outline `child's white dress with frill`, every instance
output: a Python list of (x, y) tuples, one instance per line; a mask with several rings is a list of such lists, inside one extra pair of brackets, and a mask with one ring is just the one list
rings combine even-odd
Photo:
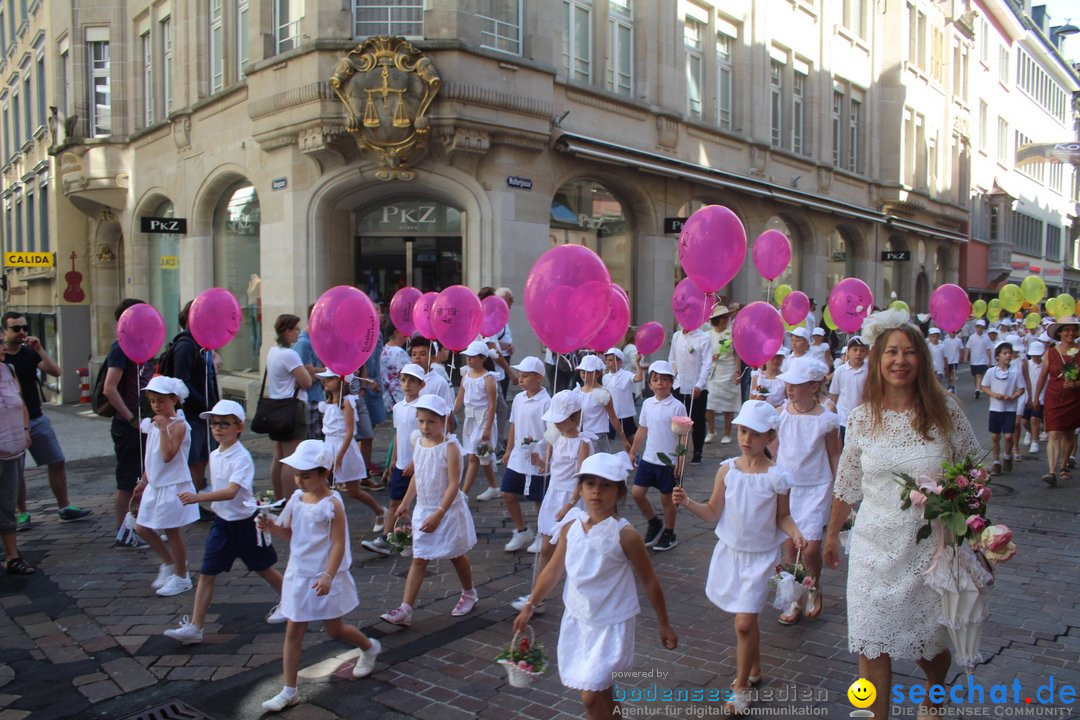
[(779, 448), (776, 463), (787, 468), (797, 468), (790, 493), (790, 513), (804, 538), (809, 541), (822, 540), (831, 507), (833, 482), (833, 474), (829, 461), (825, 440), (826, 434), (839, 428), (839, 417), (836, 413), (826, 410), (819, 415), (797, 414), (789, 413), (786, 406), (781, 410), (778, 434)]
[(591, 390), (587, 391), (583, 387), (579, 387), (574, 390), (579, 396), (581, 403), (581, 411), (582, 421), (580, 427), (582, 431), (590, 433), (596, 438), (592, 444), (593, 452), (610, 452), (612, 444), (607, 434), (610, 426), (610, 418), (608, 414), (608, 403), (612, 401), (611, 393), (603, 387), (596, 387)]
[(170, 426), (178, 422), (184, 424), (185, 432), (180, 449), (169, 462), (165, 462), (161, 453), (161, 432), (149, 418), (143, 418), (139, 430), (147, 436), (144, 464), (148, 485), (142, 494), (137, 515), (137, 524), (156, 530), (162, 530), (183, 527), (199, 520), (199, 506), (195, 503), (184, 505), (177, 496), (182, 492), (195, 493), (196, 489), (191, 478), (188, 462), (191, 440), (191, 429), (182, 415), (182, 411), (178, 411), (178, 415), (171, 420)]
[(493, 451), (482, 460), (494, 461), (494, 451), (498, 446), (497, 423), (493, 421), (488, 442), (481, 441), (489, 405), (486, 387), (486, 379), (489, 374), (494, 377), (495, 373), (488, 372), (477, 378), (470, 377), (468, 373), (462, 374), (461, 383), (464, 389), (463, 406), (464, 419), (461, 432), (463, 455), (476, 455), (480, 444), (487, 444)]
[[(413, 479), (416, 489), (416, 502), (412, 515), (412, 543), (413, 557), (425, 560), (452, 559), (466, 554), (476, 543), (475, 528), (465, 495), (459, 488), (450, 507), (443, 515), (438, 528), (432, 533), (422, 532), (420, 528), (426, 518), (434, 514), (443, 501), (450, 478), (447, 471), (446, 451), (450, 443), (460, 446), (452, 434), (441, 444), (426, 448), (420, 438), (415, 439), (413, 449), (414, 474)], [(458, 481), (455, 477), (453, 481), (456, 487)]]
[(291, 528), (290, 555), (283, 581), (279, 610), (289, 621), (300, 622), (339, 619), (358, 606), (357, 588), (350, 572), (352, 560), (346, 519), (345, 524), (345, 547), (344, 554), (327, 595), (318, 597), (313, 586), (325, 571), (331, 547), (331, 530), (335, 503), (341, 507), (344, 519), (344, 508), (341, 497), (336, 491), (315, 503), (303, 502), (303, 491), (298, 489), (291, 496), (278, 520), (278, 525)]
[[(552, 444), (549, 484), (538, 512), (537, 525), (539, 533), (554, 538), (557, 521), (556, 516), (573, 498), (578, 482), (574, 476), (578, 469), (578, 460), (581, 447), (583, 443), (590, 447), (590, 453), (595, 436), (590, 433), (581, 432), (578, 436), (573, 438), (559, 435)], [(581, 507), (580, 499), (577, 507)]]
[(586, 531), (583, 524), (589, 520), (585, 512), (574, 507), (558, 526), (569, 524), (565, 561), (566, 577), (563, 594), (565, 610), (560, 626), (557, 653), (560, 678), (565, 687), (588, 691), (603, 691), (613, 685), (612, 673), (629, 671), (634, 665), (636, 617), (640, 611), (633, 569), (620, 544), (620, 532), (631, 524), (624, 518), (610, 517)]
[[(335, 402), (320, 402), (318, 406), (323, 418), (322, 430), (325, 444), (335, 460), (343, 442), (345, 442), (346, 419), (342, 408)], [(362, 480), (367, 477), (367, 469), (357, 443), (351, 437), (347, 439), (348, 445), (339, 467), (334, 467), (334, 483), (344, 483)], [(357, 397), (353, 395), (346, 395), (344, 400), (352, 406), (354, 421), (359, 416), (356, 405)]]
[(744, 473), (737, 468), (735, 458), (721, 464), (726, 468), (724, 506), (715, 531), (718, 540), (711, 558), (706, 586), (706, 597), (727, 613), (760, 613), (766, 603), (769, 590), (768, 581), (775, 573), (775, 567), (779, 559), (779, 549), (786, 537), (776, 524), (777, 496), (788, 493), (791, 483), (791, 474), (779, 465), (772, 465), (766, 473)]

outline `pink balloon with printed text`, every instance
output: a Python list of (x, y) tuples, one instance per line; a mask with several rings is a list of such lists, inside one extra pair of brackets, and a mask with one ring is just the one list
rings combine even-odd
[(607, 319), (600, 331), (590, 342), (588, 348), (599, 352), (604, 352), (614, 346), (625, 337), (629, 325), (630, 315), (629, 303), (626, 296), (616, 284), (612, 284), (610, 288), (610, 295), (609, 299), (610, 305)]
[(780, 312), (785, 322), (790, 325), (797, 325), (803, 322), (806, 318), (810, 310), (810, 304), (808, 296), (804, 293), (800, 291), (795, 291), (788, 294), (781, 303)]
[(634, 339), (634, 343), (640, 355), (647, 355), (657, 351), (663, 344), (665, 340), (665, 332), (663, 326), (653, 320), (640, 326), (636, 332)]
[(431, 340), (435, 339), (434, 331), (431, 321), (431, 310), (434, 303), (438, 296), (438, 293), (432, 292), (426, 292), (413, 304), (412, 317), (413, 323), (418, 333), (425, 338)]
[(508, 322), (510, 314), (510, 309), (505, 300), (497, 295), (491, 295), (480, 301), (483, 312), (483, 319), (482, 334), (486, 337), (494, 336), (503, 330)]
[(584, 246), (567, 244), (551, 248), (538, 259), (530, 271), (524, 289), (524, 300), (526, 317), (532, 330), (546, 347), (559, 354), (572, 352), (588, 345), (609, 319), (611, 278), (606, 266), (595, 252)]
[(679, 240), (678, 253), (682, 268), (703, 293), (714, 293), (730, 282), (738, 273), (745, 259), (747, 250), (747, 236), (742, 223), (731, 209), (718, 205), (708, 205), (694, 212), (684, 224)]
[(117, 339), (123, 352), (129, 359), (138, 364), (144, 364), (155, 356), (163, 344), (165, 337), (165, 326), (161, 313), (154, 307), (146, 303), (141, 303), (127, 308), (120, 317), (117, 326)]
[(671, 305), (675, 318), (684, 329), (688, 331), (698, 328), (707, 320), (712, 306), (710, 297), (705, 294), (689, 276), (680, 281), (675, 288), (672, 295)]
[(930, 313), (935, 325), (946, 332), (955, 332), (961, 329), (970, 316), (971, 312), (971, 303), (966, 292), (960, 287), (954, 284), (944, 284), (936, 289), (932, 294), (930, 300)]
[(828, 308), (833, 321), (840, 330), (849, 333), (855, 333), (861, 328), (863, 320), (873, 311), (874, 298), (869, 286), (859, 278), (846, 278), (838, 283), (829, 294), (828, 303)]
[(787, 268), (790, 262), (792, 253), (790, 241), (780, 230), (770, 229), (760, 234), (755, 241), (752, 253), (752, 262), (761, 276), (771, 282), (781, 275)]
[(757, 301), (749, 304), (738, 311), (732, 324), (732, 342), (737, 353), (744, 363), (753, 367), (760, 367), (773, 357), (782, 344), (784, 335), (784, 324), (779, 312), (771, 304), (761, 301)]
[(189, 309), (188, 326), (193, 337), (200, 347), (212, 350), (218, 349), (229, 343), (238, 332), (242, 323), (241, 307), (234, 295), (224, 288), (211, 288), (204, 291), (197, 296)]
[(417, 301), (422, 297), (422, 293), (416, 287), (403, 287), (396, 292), (391, 300), (389, 310), (392, 323), (397, 330), (407, 337), (416, 332), (416, 325), (413, 320), (413, 309)]
[(456, 352), (463, 350), (480, 335), (483, 325), (483, 312), (481, 303), (475, 292), (463, 285), (455, 285), (447, 288), (439, 293), (431, 308), (431, 323), (436, 339), (448, 348)]
[(356, 287), (342, 285), (331, 288), (321, 295), (312, 308), (308, 329), (313, 348), (326, 367), (341, 376), (355, 372), (366, 362), (376, 347), (379, 333), (378, 313), (370, 298)]

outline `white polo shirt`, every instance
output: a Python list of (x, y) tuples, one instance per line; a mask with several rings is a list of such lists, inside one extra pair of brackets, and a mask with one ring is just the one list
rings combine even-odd
[(440, 364), (433, 364), (431, 369), (427, 374), (425, 378), (425, 384), (419, 395), (436, 394), (443, 398), (448, 404), (452, 408), (456, 399), (455, 395), (446, 378), (445, 370)]
[(986, 331), (981, 334), (977, 333), (970, 336), (967, 343), (967, 348), (969, 351), (969, 363), (972, 365), (994, 365), (991, 355), (992, 343)]
[(231, 500), (211, 502), (211, 510), (224, 521), (234, 521), (247, 519), (254, 514), (253, 483), (255, 468), (249, 451), (238, 441), (226, 449), (218, 448), (210, 453), (209, 461), (210, 485), (213, 492), (227, 489), (230, 484), (237, 484), (240, 489)]
[(603, 387), (608, 390), (612, 397), (615, 414), (617, 418), (622, 419), (629, 417), (633, 417), (636, 411), (633, 394), (633, 374), (621, 367), (616, 373), (604, 373), (602, 380)]
[(837, 396), (836, 405), (836, 412), (839, 417), (841, 426), (846, 428), (846, 419), (851, 410), (860, 404), (863, 390), (867, 377), (867, 365), (865, 361), (858, 369), (852, 367), (850, 363), (845, 363), (835, 371), (828, 393)]
[(395, 467), (400, 470), (404, 470), (412, 461), (413, 450), (412, 435), (413, 431), (418, 429), (417, 413), (414, 404), (401, 399), (392, 408), (393, 424), (395, 431), (395, 445), (397, 452)]
[[(541, 388), (536, 394), (530, 397), (526, 392), (517, 393), (512, 403), (509, 420), (513, 427), (515, 444), (511, 451), (507, 468), (524, 475), (539, 474), (539, 468), (533, 464), (531, 457), (533, 452), (542, 458), (546, 451), (545, 424), (541, 418), (550, 406), (551, 397), (545, 388)], [(527, 445), (523, 444), (526, 438), (532, 438), (537, 442)]]
[(644, 401), (638, 422), (640, 426), (648, 429), (645, 446), (642, 457), (645, 462), (659, 465), (663, 464), (657, 454), (661, 452), (667, 454), (673, 461), (678, 439), (671, 427), (672, 418), (686, 415), (686, 406), (672, 394), (662, 401), (653, 396)]
[[(996, 366), (988, 369), (983, 378), (982, 387), (995, 393), (1008, 396), (1013, 394), (1023, 386), (1022, 379), (1019, 369), (1011, 364), (1008, 369), (1004, 370)], [(989, 411), (994, 412), (1016, 412), (1016, 400), (1003, 400), (996, 398), (990, 398)]]
[(963, 341), (958, 337), (950, 337), (943, 338), (942, 343), (944, 347), (945, 361), (948, 364), (957, 364), (960, 362), (961, 352), (963, 345)]

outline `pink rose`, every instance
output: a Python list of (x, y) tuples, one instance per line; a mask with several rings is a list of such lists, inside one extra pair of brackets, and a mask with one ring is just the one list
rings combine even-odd
[(810, 577), (806, 577), (802, 582), (803, 586), (809, 589), (813, 588), (815, 584), (814, 578)]
[(983, 531), (979, 539), (980, 543), (984, 549), (994, 552), (998, 552), (1006, 548), (1011, 541), (1013, 536), (1011, 530), (1006, 526), (1002, 524), (996, 524), (988, 527)]
[(911, 490), (909, 494), (909, 499), (914, 506), (920, 507), (925, 505), (927, 501), (927, 496), (922, 492), (918, 490)]
[(693, 420), (687, 416), (677, 416), (672, 418), (671, 423), (671, 427), (672, 431), (676, 436), (683, 437), (689, 434), (693, 426)]
[(956, 478), (956, 482), (957, 486), (961, 489), (966, 489), (969, 485), (969, 481), (967, 477), (961, 475)]
[(980, 515), (971, 515), (966, 519), (966, 524), (969, 529), (977, 533), (983, 530), (987, 524), (986, 520)]
[(994, 552), (988, 550), (984, 551), (984, 554), (987, 559), (993, 562), (998, 563), (1006, 562), (1014, 557), (1017, 552), (1017, 547), (1014, 543), (1010, 542), (999, 551)]
[(518, 662), (518, 667), (522, 669), (526, 669), (528, 668), (528, 664), (526, 661), (522, 660)]
[(985, 469), (980, 468), (972, 471), (970, 475), (972, 479), (977, 482), (981, 482), (985, 483), (989, 476), (989, 475)]
[(989, 502), (992, 497), (992, 492), (990, 486), (979, 484), (976, 487), (976, 492), (975, 497), (985, 502)]

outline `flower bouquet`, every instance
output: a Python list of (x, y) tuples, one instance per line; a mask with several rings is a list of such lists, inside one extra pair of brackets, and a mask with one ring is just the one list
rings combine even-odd
[(403, 524), (400, 521), (396, 522), (392, 531), (386, 535), (386, 542), (398, 553), (402, 553), (412, 545), (412, 527), (408, 524)]
[(1080, 348), (1074, 347), (1065, 353), (1062, 375), (1065, 382), (1066, 387), (1071, 387), (1075, 385), (1080, 377), (1080, 366), (1078, 366), (1078, 353), (1080, 353)]
[[(277, 500), (274, 491), (270, 490), (266, 490), (254, 496), (255, 506), (261, 517), (268, 519), (273, 511), (279, 511), (286, 504), (286, 499)], [(261, 529), (257, 528), (257, 545), (261, 547), (269, 547), (272, 543), (272, 538), (268, 529)]]
[(678, 441), (675, 450), (675, 460), (665, 453), (657, 453), (657, 457), (664, 465), (674, 468), (675, 484), (681, 487), (685, 463), (685, 456), (687, 452), (687, 437), (693, 428), (693, 420), (687, 416), (674, 416), (671, 421), (671, 429)]
[(805, 566), (800, 562), (801, 556), (801, 550), (797, 555), (795, 563), (782, 563), (775, 566), (775, 574), (769, 581), (769, 586), (775, 590), (774, 607), (779, 610), (788, 610), (801, 599), (804, 593), (809, 593), (816, 590), (816, 579), (807, 574)]
[(546, 669), (547, 658), (542, 645), (536, 643), (532, 627), (527, 626), (528, 636), (523, 636), (519, 633), (515, 633), (511, 643), (503, 648), (495, 660), (497, 664), (501, 665), (505, 668), (510, 685), (514, 687), (529, 687)]
[(489, 444), (485, 442), (477, 445), (476, 450), (476, 457), (482, 459), (494, 454), (494, 448)]

